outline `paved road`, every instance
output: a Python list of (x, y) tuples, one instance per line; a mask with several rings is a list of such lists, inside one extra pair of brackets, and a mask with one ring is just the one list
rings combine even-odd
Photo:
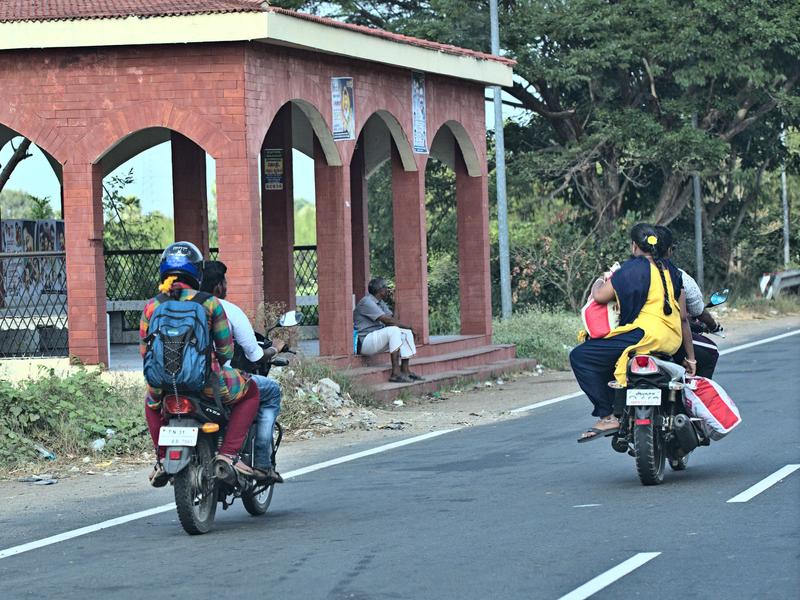
[[(739, 404), (745, 423), (728, 438), (693, 453), (688, 471), (668, 474), (663, 486), (641, 487), (631, 458), (612, 451), (605, 440), (578, 445), (574, 438), (589, 421), (587, 399), (577, 398), (534, 409), (521, 418), (458, 431), (298, 477), (281, 487), (266, 518), (250, 518), (239, 505), (218, 516), (214, 533), (196, 538), (185, 535), (170, 511), (0, 560), (0, 598), (210, 598), (216, 593), (230, 598), (371, 599), (559, 598), (640, 553), (661, 553), (598, 592), (594, 598), (796, 598), (800, 587), (800, 470), (743, 504), (726, 501), (788, 464), (800, 464), (800, 335), (722, 356), (717, 378)], [(72, 507), (57, 518), (40, 519), (24, 515), (7, 524), (13, 540), (0, 533), (0, 549), (87, 524)], [(125, 508), (142, 509), (137, 490), (125, 498), (106, 498), (97, 514), (122, 515)]]

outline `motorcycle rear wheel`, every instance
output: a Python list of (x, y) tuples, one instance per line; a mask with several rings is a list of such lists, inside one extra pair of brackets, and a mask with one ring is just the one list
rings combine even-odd
[(194, 458), (191, 463), (174, 476), (174, 489), (175, 499), (179, 520), (185, 531), (192, 536), (206, 533), (210, 530), (214, 520), (217, 505), (218, 485), (217, 480), (213, 477), (212, 466), (214, 451), (211, 437), (202, 436), (198, 439)]
[(664, 470), (666, 459), (665, 445), (662, 436), (653, 423), (646, 425), (638, 425), (634, 427), (634, 442), (635, 458), (638, 475), (643, 485), (657, 485), (662, 483), (664, 478)]
[(275, 485), (272, 484), (259, 494), (242, 494), (242, 502), (248, 513), (254, 516), (260, 516), (266, 513), (270, 505)]

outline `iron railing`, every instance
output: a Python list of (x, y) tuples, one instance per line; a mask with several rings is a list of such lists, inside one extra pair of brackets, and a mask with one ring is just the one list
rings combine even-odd
[(65, 254), (61, 252), (33, 252), (29, 253), (0, 253), (0, 357), (66, 356), (68, 352), (67, 337), (67, 310)]

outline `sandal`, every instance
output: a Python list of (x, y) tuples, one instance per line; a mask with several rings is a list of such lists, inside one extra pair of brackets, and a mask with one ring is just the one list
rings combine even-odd
[(419, 375), (413, 372), (409, 372), (406, 374), (411, 380), (418, 381), (424, 381), (425, 377)]
[(412, 379), (411, 378), (404, 375), (393, 375), (389, 377), (389, 382), (396, 383), (411, 383)]
[(280, 474), (271, 465), (270, 467), (260, 468), (254, 468), (254, 478), (259, 482), (269, 482), (269, 484), (282, 483), (285, 481)]
[(214, 460), (223, 462), (229, 465), (238, 472), (243, 475), (249, 477), (255, 477), (255, 471), (248, 465), (239, 460), (238, 457), (226, 454), (218, 453)]
[(598, 438), (607, 437), (618, 433), (620, 428), (618, 420), (614, 417), (606, 417), (599, 420), (598, 425), (602, 423), (616, 423), (616, 427), (592, 427), (585, 431), (577, 441), (579, 443), (584, 443)]
[(158, 461), (153, 467), (153, 469), (148, 477), (150, 483), (153, 487), (158, 488), (166, 486), (169, 481), (169, 475), (165, 471), (163, 465)]

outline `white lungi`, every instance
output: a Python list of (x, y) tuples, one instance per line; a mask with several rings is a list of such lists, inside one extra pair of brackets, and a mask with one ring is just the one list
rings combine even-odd
[(361, 354), (366, 355), (373, 355), (378, 353), (387, 351), (391, 353), (399, 349), (401, 359), (407, 359), (416, 354), (416, 348), (413, 334), (411, 330), (406, 329), (402, 329), (396, 326), (388, 326), (378, 330), (374, 331), (366, 335), (362, 342), (361, 350)]

